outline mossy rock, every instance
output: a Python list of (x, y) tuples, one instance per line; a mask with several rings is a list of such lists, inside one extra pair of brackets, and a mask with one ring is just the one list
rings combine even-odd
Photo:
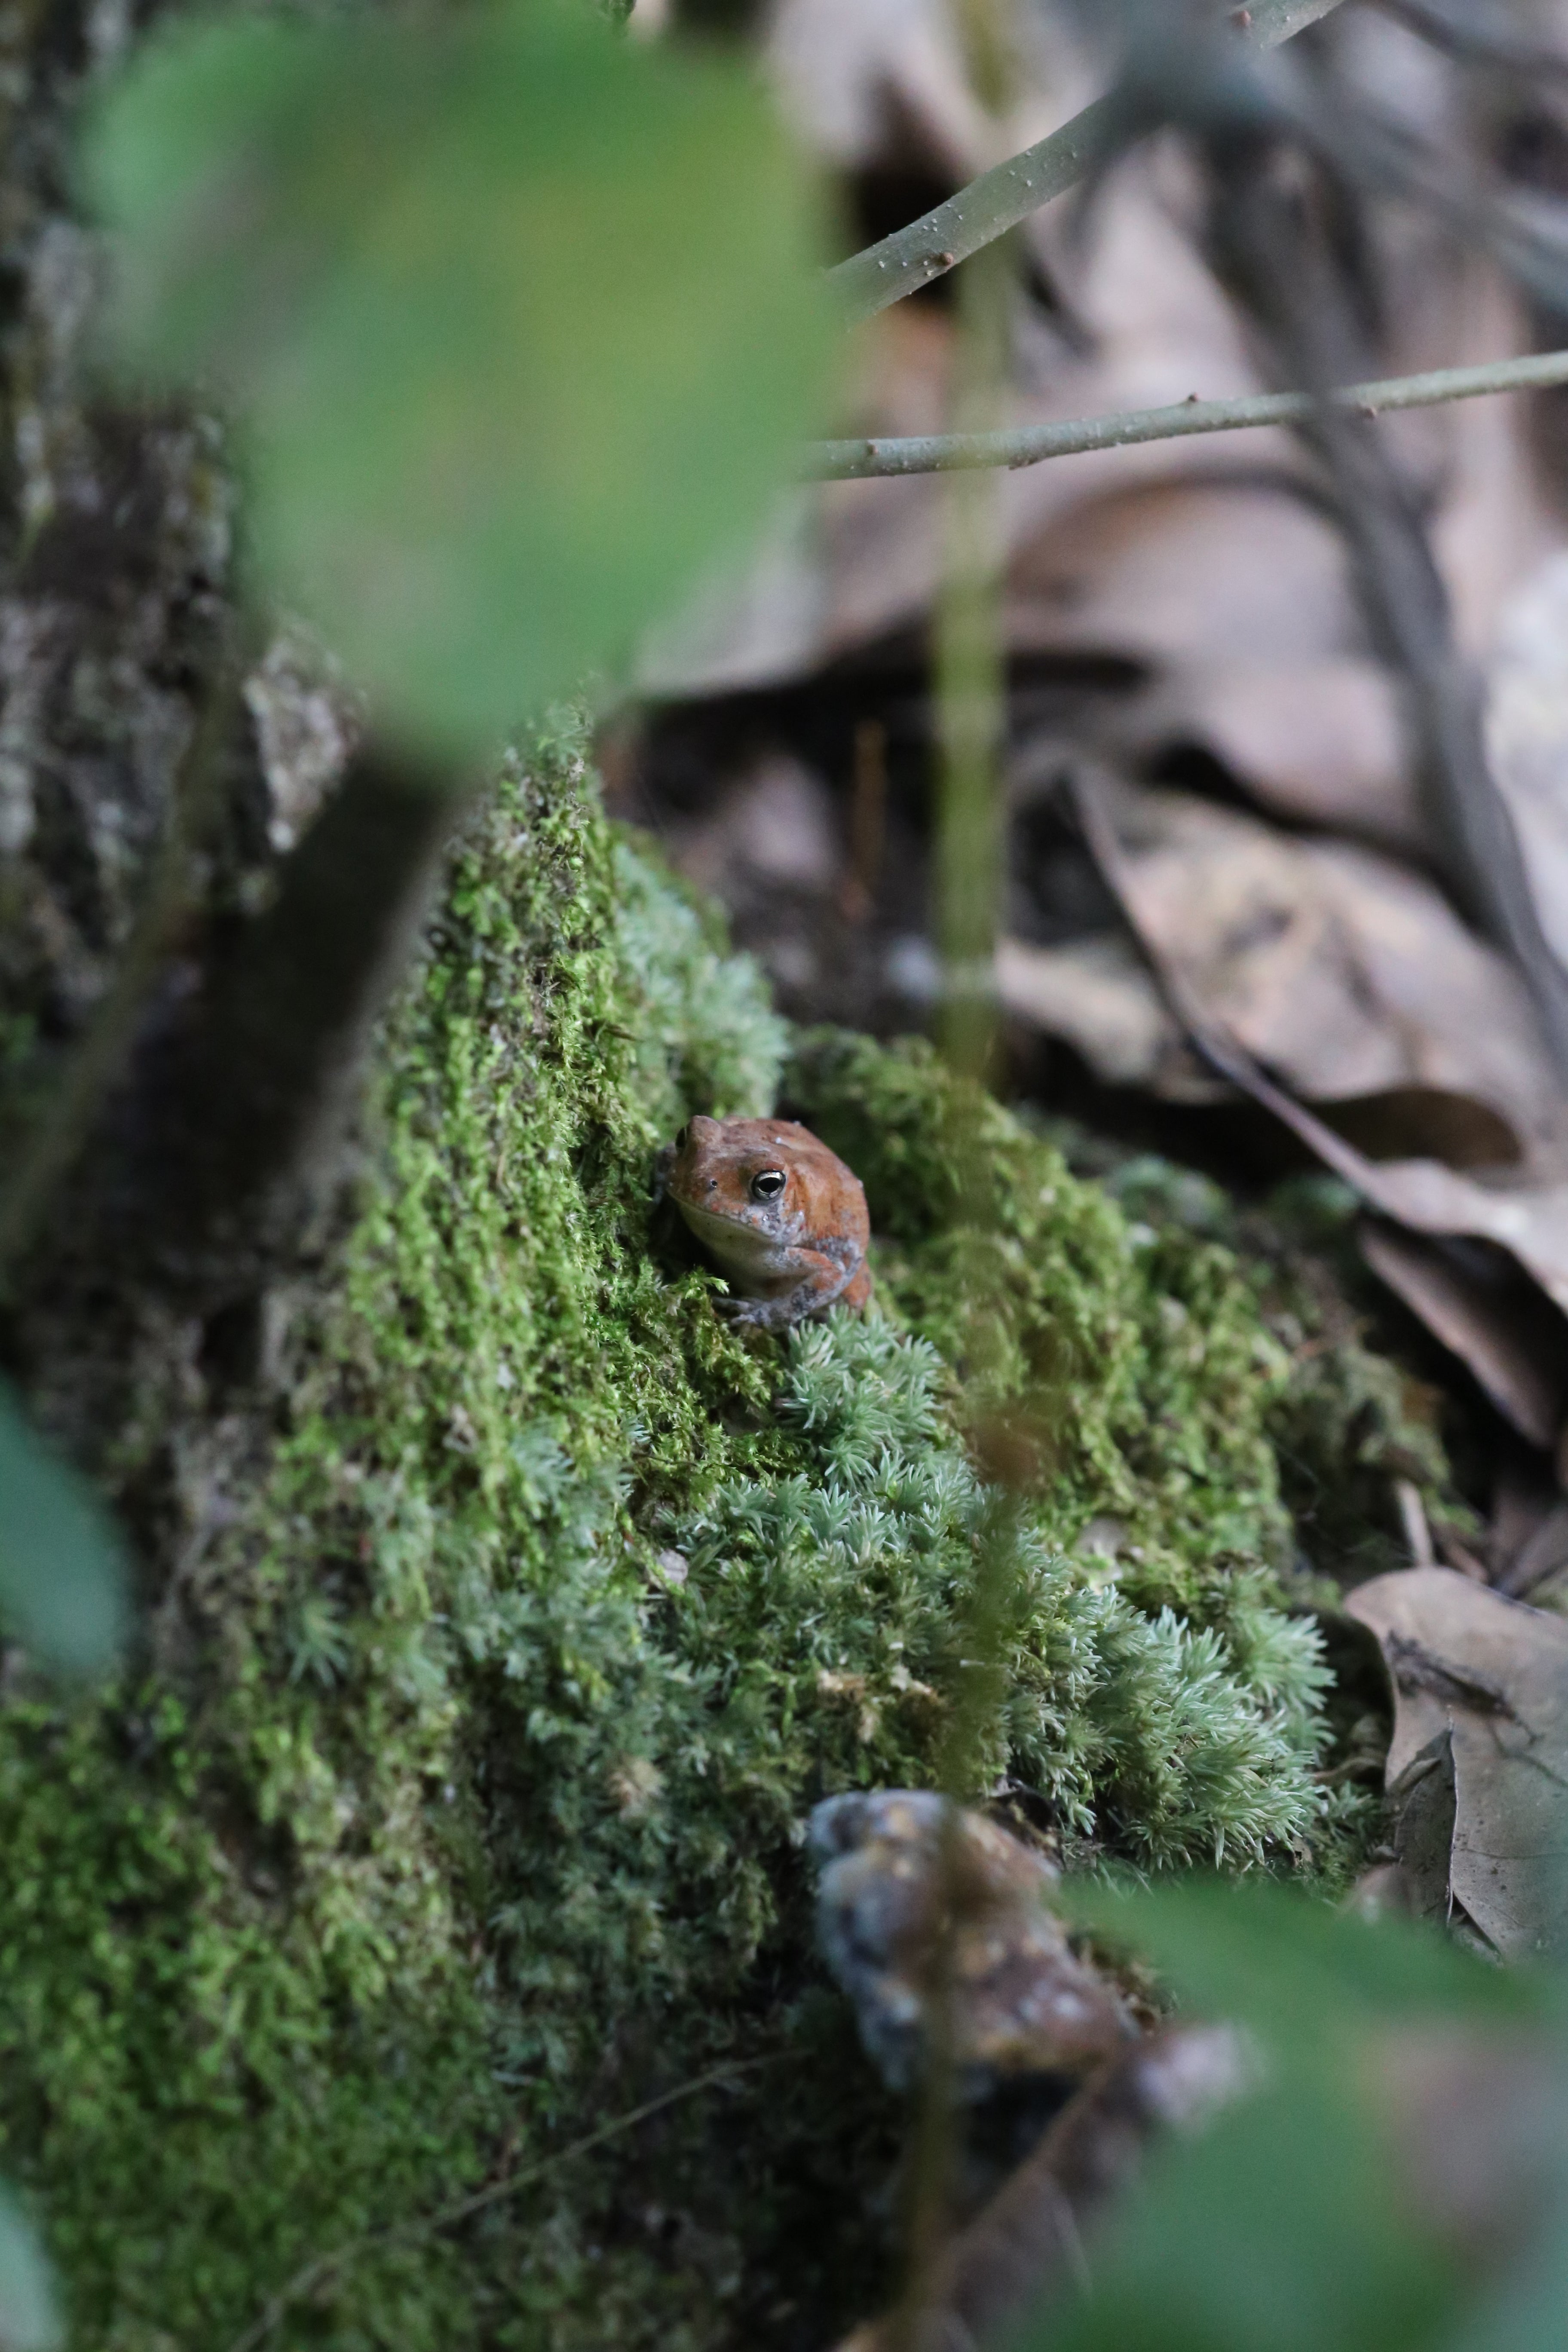
[[(265, 1412), (271, 1436), (179, 1580), (184, 1664), (96, 1704), (14, 1695), (0, 1712), (1, 2165), (37, 2200), (81, 2347), (132, 2352), (263, 2342), (340, 2347), (808, 2344), (877, 2299), (892, 2115), (813, 1955), (802, 1824), (816, 1798), (847, 1786), (928, 1780), (958, 1753), (977, 1784), (1005, 1772), (1048, 1800), (1066, 1835), (1147, 1865), (1190, 1858), (1313, 1868), (1338, 1818), (1317, 1776), (1325, 1679), (1312, 1621), (1282, 1606), (1291, 1542), (1269, 1431), (1290, 1370), (1236, 1260), (1206, 1239), (1139, 1224), (1005, 1110), (949, 1079), (929, 1052), (833, 1034), (790, 1042), (752, 967), (726, 955), (705, 914), (602, 819), (568, 733), (510, 771), (456, 855), (446, 898), (377, 1054), (353, 1228), (294, 1321)], [(652, 1200), (654, 1150), (691, 1109), (764, 1111), (781, 1090), (865, 1178), (877, 1229), (878, 1307), (776, 1339), (734, 1332), (714, 1309), (715, 1282)], [(992, 1680), (976, 1690), (958, 1636), (989, 1593)], [(574, 2155), (577, 2141), (668, 2093), (662, 2110)]]

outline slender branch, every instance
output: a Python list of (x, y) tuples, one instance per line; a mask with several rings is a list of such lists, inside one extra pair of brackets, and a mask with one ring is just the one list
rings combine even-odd
[[(999, 482), (981, 472), (954, 473), (942, 485), (942, 569), (933, 624), (934, 720), (939, 747), (934, 881), (938, 940), (946, 982), (939, 1022), (939, 1045), (953, 1071), (981, 1085), (992, 1075), (1000, 1020), (994, 984), (995, 946), (1005, 887), (1005, 790), (1003, 772), (1007, 719), (1002, 603), (1005, 544)], [(1006, 372), (1014, 256), (999, 245), (979, 257), (959, 289), (963, 335), (955, 422), (983, 429), (1001, 414)]]
[(725, 2062), (616, 2117), (563, 2148), (422, 2218), (353, 2239), (308, 2262), (275, 2294), (255, 2321), (234, 2340), (229, 2352), (256, 2352), (277, 2329), (294, 2303), (328, 2286), (346, 2268), (368, 2253), (417, 2242), (445, 2230), (542, 2179), (568, 2163), (592, 2152), (679, 2103), (776, 2062), (771, 2054), (746, 2060)]
[[(982, 174), (920, 219), (842, 262), (828, 273), (828, 282), (842, 299), (851, 319), (868, 318), (927, 284), (1001, 236), (1084, 177), (1116, 120), (1110, 100), (1102, 97), (1047, 138)], [(1342, 0), (1253, 0), (1252, 6), (1233, 11), (1239, 30), (1260, 49), (1274, 47), (1332, 11)]]
[[(810, 479), (874, 478), (989, 467), (1019, 468), (1058, 457), (1192, 436), (1310, 421), (1315, 410), (1313, 394), (1284, 392), (1205, 402), (1194, 399), (1171, 406), (1030, 425), (991, 433), (840, 440), (810, 445), (804, 471)], [(1333, 403), (1364, 415), (1434, 405), (1509, 391), (1546, 389), (1568, 383), (1568, 350), (1345, 386), (1329, 394)]]

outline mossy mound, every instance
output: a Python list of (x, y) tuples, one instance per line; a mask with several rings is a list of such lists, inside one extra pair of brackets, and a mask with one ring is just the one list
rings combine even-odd
[[(802, 1817), (835, 1788), (931, 1779), (963, 1674), (953, 1630), (981, 1568), (997, 1570), (1001, 1710), (974, 1757), (1051, 1798), (1065, 1828), (1138, 1860), (1308, 1858), (1326, 1833), (1316, 1632), (1279, 1605), (1289, 1539), (1268, 1427), (1289, 1369), (1233, 1259), (1189, 1233), (1139, 1228), (1005, 1111), (949, 1081), (931, 1055), (833, 1035), (788, 1046), (753, 971), (596, 812), (570, 740), (508, 774), (454, 861), (448, 893), (377, 1059), (359, 1210), (328, 1280), (298, 1312), (273, 1388), (252, 1402), (271, 1432), (254, 1486), (224, 1497), (179, 1585), (181, 1669), (74, 1714), (31, 1695), (0, 1709), (1, 2166), (37, 2196), (83, 2347), (132, 2352), (239, 2344), (441, 2346), (808, 2344), (877, 2296), (875, 2189), (892, 2121), (811, 1953)], [(759, 1111), (784, 1090), (865, 1177), (879, 1233), (879, 1310), (774, 1340), (732, 1331), (649, 1192), (654, 1149), (692, 1108)], [(670, 2093), (662, 2111), (575, 2154), (578, 2139)]]

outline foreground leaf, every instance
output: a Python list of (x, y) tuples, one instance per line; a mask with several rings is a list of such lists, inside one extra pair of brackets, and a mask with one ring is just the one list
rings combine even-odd
[(47, 2352), (61, 2340), (51, 2273), (34, 2231), (8, 2192), (0, 2186), (0, 2343), (6, 2352)]
[[(1563, 2256), (1568, 2252), (1568, 2078), (1558, 2000), (1540, 1981), (1491, 1969), (1425, 1929), (1347, 1917), (1282, 1890), (1188, 1882), (1135, 1895), (1075, 1888), (1075, 1908), (1100, 1932), (1135, 1944), (1201, 2011), (1238, 2021), (1257, 2055), (1258, 2089), (1201, 2136), (1169, 2147), (1119, 2220), (1089, 2251), (1092, 2292), (1076, 2305), (1041, 2314), (1016, 2339), (1023, 2352), (1531, 2352), (1560, 2340)], [(1536, 2321), (1550, 2309), (1557, 2335), (1542, 2336)]]
[(240, 424), (252, 486), (252, 544), (268, 584), (313, 616), (379, 701), (381, 719), (439, 751), (467, 751), (625, 649), (634, 633), (673, 603), (703, 562), (745, 541), (814, 415), (830, 345), (811, 184), (759, 91), (733, 63), (616, 40), (588, 8), (519, 0), (507, 9), (321, 23), (266, 17), (185, 25), (155, 40), (89, 126), (85, 163), (100, 207), (120, 234), (120, 291), (110, 327), (118, 362), (147, 383), (199, 385)]
[(122, 1549), (111, 1523), (86, 1482), (41, 1445), (9, 1397), (0, 1391), (0, 1609), (6, 1625), (41, 1662), (68, 1673), (92, 1674), (111, 1664), (122, 1634), (125, 1616), (125, 1574)]

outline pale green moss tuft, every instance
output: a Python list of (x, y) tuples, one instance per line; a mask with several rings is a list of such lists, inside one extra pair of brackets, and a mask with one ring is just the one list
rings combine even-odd
[(774, 1409), (807, 1436), (813, 1458), (804, 1475), (728, 1484), (681, 1533), (691, 1550), (692, 1577), (678, 1605), (680, 1651), (700, 1665), (727, 1720), (759, 1721), (810, 1722), (829, 1701), (826, 1727), (799, 1750), (811, 1776), (776, 1771), (772, 1792), (785, 1829), (808, 1787), (897, 1785), (929, 1779), (936, 1736), (960, 1676), (955, 1647), (976, 1559), (987, 1542), (1006, 1547), (999, 1575), (1007, 1594), (997, 1632), (1006, 1671), (1006, 1697), (976, 1771), (977, 1794), (1001, 1773), (1021, 1778), (1052, 1801), (1068, 1827), (1110, 1835), (1140, 1861), (1261, 1860), (1270, 1849), (1310, 1840), (1323, 1807), (1310, 1771), (1321, 1744), (1321, 1694), (1327, 1681), (1314, 1629), (1285, 1619), (1252, 1588), (1224, 1612), (1244, 1633), (1195, 1630), (1164, 1609), (1152, 1620), (1047, 1544), (1042, 1510), (1008, 1514), (973, 1470), (942, 1409), (946, 1372), (930, 1343), (838, 1312), (793, 1337)]

